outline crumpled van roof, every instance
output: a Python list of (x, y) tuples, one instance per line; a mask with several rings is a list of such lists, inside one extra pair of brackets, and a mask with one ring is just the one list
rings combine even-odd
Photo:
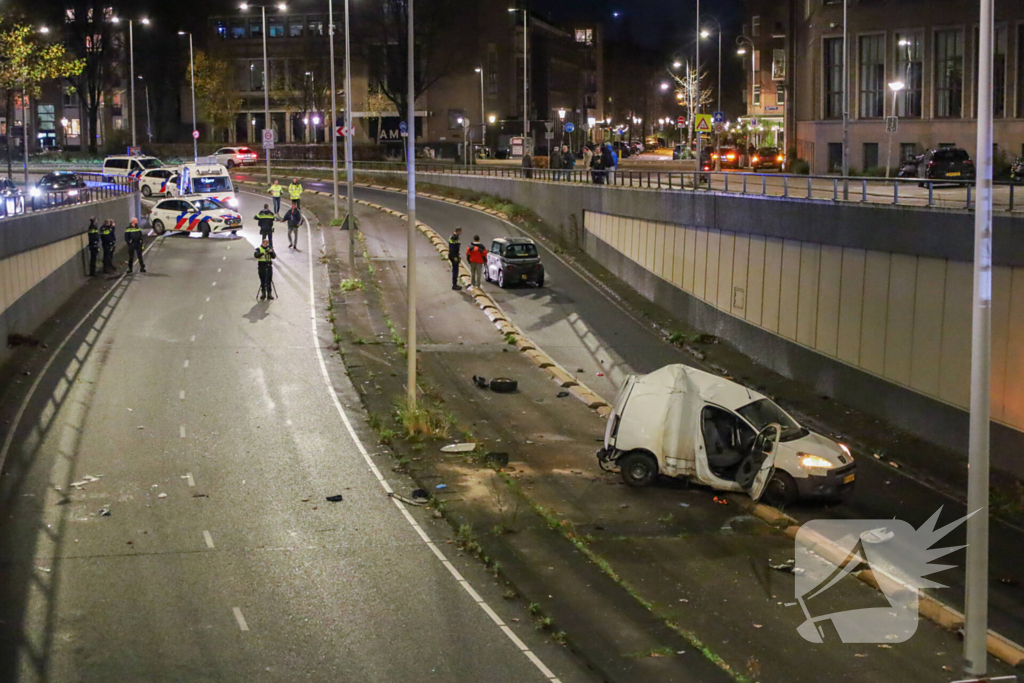
[(637, 379), (638, 384), (655, 387), (672, 392), (688, 393), (696, 392), (706, 401), (734, 411), (766, 396), (727, 379), (683, 364), (673, 364), (661, 368)]

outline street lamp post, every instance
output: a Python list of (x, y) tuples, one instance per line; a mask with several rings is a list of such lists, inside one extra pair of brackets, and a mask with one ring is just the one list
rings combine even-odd
[(469, 165), (469, 146), (470, 142), (469, 137), (470, 119), (461, 116), (457, 118), (457, 123), (462, 126), (463, 130), (464, 144), (464, 165)]
[(191, 88), (192, 122), (192, 133), (194, 149), (194, 162), (197, 162), (198, 155), (197, 148), (198, 136), (197, 138), (196, 117), (195, 86), (194, 59), (193, 42), (193, 37), (191, 32), (179, 31), (177, 35), (188, 35), (189, 39)]
[[(529, 126), (528, 105), (528, 39), (527, 10), (523, 8), (523, 110), (524, 132), (524, 151), (525, 153), (526, 140), (529, 136), (530, 124)], [(509, 8), (509, 12), (513, 13), (518, 10), (515, 8)]]
[[(701, 91), (700, 82), (700, 0), (696, 1), (696, 25), (698, 36), (695, 42), (696, 48), (695, 70), (696, 90), (694, 100), (691, 104), (693, 105), (695, 114), (700, 112)], [(702, 141), (700, 132), (696, 131), (696, 150), (698, 167), (700, 165)], [(694, 115), (693, 120), (697, 121)]]
[[(897, 96), (900, 91), (904, 89), (906, 83), (899, 81), (891, 82), (887, 85), (892, 91), (893, 95), (892, 108), (892, 119), (896, 121), (896, 110)], [(894, 127), (889, 125), (888, 120), (886, 126), (888, 134), (888, 145), (887, 156), (886, 173), (885, 177), (888, 178), (890, 174), (891, 159), (892, 151), (892, 139), (895, 131)]]
[(844, 178), (843, 197), (844, 201), (849, 199), (849, 185), (848, 181), (849, 171), (849, 105), (848, 59), (849, 55), (848, 46), (848, 0), (843, 0), (843, 37), (842, 41), (843, 53), (843, 79), (842, 120), (842, 174)]
[[(349, 254), (350, 272), (354, 273), (355, 249), (354, 190), (353, 146), (351, 66), (350, 15), (349, 0), (344, 0), (345, 36), (345, 128), (346, 188), (347, 192), (346, 203), (347, 219), (349, 230)], [(337, 182), (335, 173), (335, 217), (337, 217)]]
[[(705, 18), (714, 22), (717, 28), (718, 44), (718, 82), (716, 106), (716, 111), (721, 111), (721, 81), (722, 59), (722, 29), (719, 21), (713, 16), (710, 15)], [(699, 37), (706, 38), (710, 36), (710, 32), (706, 29), (702, 29)]]
[(335, 29), (333, 11), (333, 0), (328, 0), (329, 11), (328, 20), (329, 28), (328, 32), (329, 40), (330, 75), (331, 97), (331, 123), (325, 130), (330, 130), (332, 157), (332, 199), (334, 218), (338, 218), (338, 181), (337, 158), (337, 107), (334, 44)]
[[(263, 80), (264, 102), (265, 107), (264, 116), (264, 130), (268, 129), (273, 130), (270, 119), (269, 106), (269, 72), (267, 50), (266, 10), (267, 5), (260, 3), (262, 28)], [(264, 151), (266, 159), (266, 181), (269, 186), (271, 180), (271, 169), (269, 148), (264, 147)], [(287, 11), (287, 5), (283, 3), (279, 3), (274, 6), (281, 11)], [(240, 4), (240, 9), (247, 10), (252, 4), (244, 2)], [(261, 130), (261, 139), (264, 133)]]
[(484, 89), (484, 76), (482, 67), (479, 67), (474, 70), (479, 74), (480, 90), (480, 111), (481, 133), (481, 142), (482, 146), (486, 146), (486, 133), (485, 112)]
[(756, 73), (754, 60), (755, 54), (753, 41), (748, 37), (744, 35), (739, 35), (736, 40), (736, 44), (740, 46), (737, 50), (737, 54), (742, 55), (746, 54), (746, 49), (744, 45), (750, 45), (751, 63), (751, 76), (750, 101), (748, 113), (748, 117), (752, 117), (754, 113), (754, 92), (756, 81)]
[[(134, 19), (128, 19), (129, 35), (130, 91), (131, 127), (132, 148), (137, 146), (136, 125), (136, 110), (135, 87), (134, 64), (133, 31)], [(140, 23), (147, 25), (150, 23), (148, 18), (141, 18)], [(112, 23), (119, 23), (120, 19), (116, 16), (111, 19)]]
[(408, 301), (407, 344), (407, 396), (409, 410), (415, 409), (417, 398), (416, 285), (416, 189), (415, 166), (415, 71), (414, 0), (408, 0), (407, 55), (407, 137), (406, 141), (407, 175), (407, 215), (408, 219), (407, 242), (407, 297)]

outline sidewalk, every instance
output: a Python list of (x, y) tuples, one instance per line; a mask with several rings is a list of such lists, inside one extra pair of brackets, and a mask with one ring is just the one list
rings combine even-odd
[[(840, 645), (811, 646), (795, 632), (804, 617), (793, 601), (793, 575), (771, 571), (767, 566), (793, 556), (792, 542), (734, 505), (717, 505), (706, 491), (667, 485), (639, 492), (621, 484), (619, 477), (601, 472), (593, 455), (605, 423), (572, 397), (558, 398), (559, 388), (504, 340), (464, 292), (451, 292), (447, 268), (425, 238), (419, 241), (419, 321), (421, 382), (461, 426), (494, 451), (509, 453), (508, 478), (543, 517), (521, 510), (513, 521), (508, 493), (498, 485), (494, 473), (473, 459), (441, 456), (430, 443), (399, 458), (422, 483), (445, 483), (446, 514), (470, 521), (486, 554), (501, 561), (503, 573), (566, 632), (570, 644), (616, 680), (695, 680), (693, 654), (703, 648), (702, 663), (718, 658), (742, 681), (890, 680), (894, 670), (907, 682), (952, 679), (959, 668), (961, 646), (956, 636), (922, 620), (913, 639), (891, 647)], [(390, 333), (366, 296), (349, 293), (337, 298), (342, 351), (370, 410), (390, 413), (390, 396), (400, 395), (404, 362), (389, 343)], [(399, 339), (405, 339), (405, 221), (361, 208), (357, 210), (384, 301)], [(825, 612), (878, 596), (872, 589), (849, 577), (831, 590)], [(519, 394), (504, 396), (475, 389), (469, 379), (474, 374), (492, 377), (500, 373), (520, 381)], [(347, 234), (330, 230), (328, 256), (347, 264)], [(498, 525), (516, 527), (516, 534), (498, 533)], [(639, 604), (650, 608), (644, 619), (634, 613)], [(633, 595), (631, 611), (621, 600), (627, 591)], [(598, 565), (606, 571), (599, 579), (591, 576)], [(668, 638), (687, 635), (677, 647)], [(610, 587), (610, 576), (617, 576), (620, 588)], [(441, 233), (450, 226), (433, 225)]]

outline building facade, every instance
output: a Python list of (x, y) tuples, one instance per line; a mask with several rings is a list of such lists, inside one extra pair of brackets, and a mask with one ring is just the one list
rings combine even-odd
[[(958, 146), (975, 155), (976, 133), (978, 45), (978, 13), (976, 5), (950, 0), (850, 0), (846, 9), (849, 23), (844, 51), (842, 0), (789, 0), (768, 5), (760, 0), (747, 0), (747, 18), (752, 30), (756, 20), (764, 31), (766, 16), (779, 31), (771, 50), (782, 49), (790, 70), (780, 83), (790, 86), (784, 91), (785, 105), (793, 108), (790, 148), (811, 164), (811, 173), (836, 173), (842, 167), (842, 128), (844, 91), (849, 115), (849, 165), (855, 172), (897, 166), (901, 160), (940, 146)], [(996, 5), (993, 102), (996, 162), (1009, 161), (1024, 152), (1024, 7), (1017, 2)], [(762, 61), (754, 67), (762, 84), (773, 69), (762, 51)], [(894, 134), (887, 134), (886, 118), (897, 116)]]

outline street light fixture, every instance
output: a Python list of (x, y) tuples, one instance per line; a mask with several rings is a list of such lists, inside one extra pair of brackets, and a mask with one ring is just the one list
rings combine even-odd
[(671, 85), (667, 82), (662, 82), (660, 85), (660, 89), (663, 91), (668, 91)]
[(49, 33), (50, 30), (48, 26), (42, 26), (38, 29), (40, 33), (45, 34)]
[[(893, 93), (892, 116), (893, 120), (896, 120), (896, 101), (898, 93), (905, 88), (905, 83), (901, 81), (889, 82), (888, 86)], [(886, 126), (888, 134), (888, 144), (886, 170), (885, 178), (888, 178), (890, 173), (892, 146), (892, 138), (895, 131), (893, 126), (890, 126), (887, 119)]]
[[(261, 26), (263, 59), (263, 85), (265, 110), (264, 115), (264, 130), (274, 130), (270, 121), (269, 104), (269, 71), (267, 53), (266, 9), (268, 5), (244, 2), (239, 5), (241, 10), (245, 11), (252, 7), (259, 7), (261, 11), (262, 27)], [(271, 181), (270, 151), (265, 146), (264, 151), (266, 159), (266, 179), (268, 186)], [(281, 11), (286, 11), (288, 6), (284, 3), (274, 3), (273, 7)], [(264, 134), (261, 130), (261, 139)]]
[[(718, 84), (716, 104), (716, 110), (721, 112), (721, 91), (722, 55), (722, 28), (720, 23), (714, 16), (708, 15), (704, 20), (709, 20), (714, 22), (717, 28), (718, 44)], [(702, 29), (700, 33), (701, 38), (707, 38), (711, 35), (710, 30), (706, 29)]]
[(486, 145), (486, 128), (485, 117), (484, 86), (484, 75), (482, 67), (476, 67), (475, 72), (479, 74), (480, 92), (480, 110), (481, 132), (481, 146)]
[(193, 37), (191, 32), (182, 31), (178, 31), (178, 35), (188, 35), (189, 39), (190, 66), (192, 117), (192, 133), (194, 149), (194, 162), (197, 162), (198, 156), (197, 148), (198, 136), (196, 125), (195, 79), (194, 66)]
[(672, 66), (677, 69), (680, 68), (681, 68), (682, 64), (680, 61), (677, 60), (673, 62)]

